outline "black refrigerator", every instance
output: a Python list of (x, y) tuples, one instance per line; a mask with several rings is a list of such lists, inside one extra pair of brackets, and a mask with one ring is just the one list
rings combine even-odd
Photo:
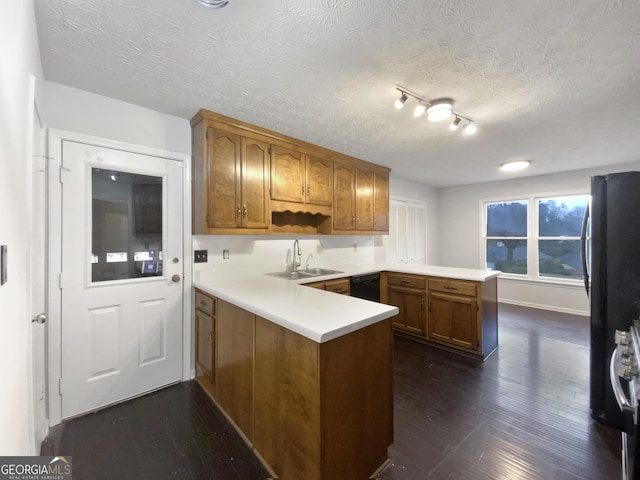
[[(586, 213), (583, 228), (583, 240), (586, 246), (583, 251), (585, 274), (585, 285), (590, 296), (591, 316), (590, 399), (591, 416), (603, 423), (621, 430), (632, 432), (634, 428), (631, 415), (623, 415), (615, 399), (610, 381), (609, 367), (612, 354), (615, 349), (615, 330), (629, 330), (633, 320), (639, 317), (640, 289), (640, 172), (625, 172), (591, 177), (591, 200), (590, 213)], [(587, 236), (590, 229), (590, 242)]]

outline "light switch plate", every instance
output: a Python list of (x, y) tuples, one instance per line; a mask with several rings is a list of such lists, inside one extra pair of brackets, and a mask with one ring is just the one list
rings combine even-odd
[(0, 248), (0, 285), (4, 285), (7, 281), (7, 245), (1, 245)]

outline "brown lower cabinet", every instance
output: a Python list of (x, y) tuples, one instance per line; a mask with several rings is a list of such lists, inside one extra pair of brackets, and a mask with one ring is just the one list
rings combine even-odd
[(214, 342), (216, 303), (214, 298), (200, 291), (196, 291), (195, 298), (195, 330), (196, 334), (195, 353), (196, 378), (202, 383), (206, 385), (208, 389), (213, 390), (214, 386), (214, 353), (213, 348)]
[(393, 334), (390, 318), (326, 342), (319, 343), (220, 299), (215, 299), (217, 306), (215, 341), (215, 385), (213, 389), (198, 375), (197, 380), (229, 418), (276, 478), (283, 480), (367, 479), (387, 461), (387, 449), (393, 441), (393, 377), (392, 356)]
[(304, 286), (315, 288), (345, 295), (350, 295), (350, 277), (346, 277), (334, 279), (308, 283), (304, 284)]
[(388, 272), (382, 272), (381, 277), (381, 301), (398, 307), (400, 312), (393, 320), (394, 330), (399, 333), (429, 344), (467, 354), (484, 360), (498, 347), (497, 298), (497, 279), (493, 278), (485, 281), (473, 281)]

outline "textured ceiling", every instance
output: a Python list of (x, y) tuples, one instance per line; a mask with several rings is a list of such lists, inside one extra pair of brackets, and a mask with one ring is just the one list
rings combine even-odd
[[(461, 185), (636, 161), (640, 158), (640, 2), (633, 0), (535, 0), (232, 0), (224, 9), (207, 9), (190, 0), (34, 0), (45, 79), (189, 119), (202, 107), (341, 152), (390, 167), (394, 176), (438, 187)], [(413, 118), (410, 102), (400, 112), (392, 106), (398, 95), (394, 85), (400, 84), (426, 98), (453, 97), (456, 110), (475, 119), (479, 130), (474, 137), (448, 131), (448, 122), (435, 123)], [(534, 162), (525, 173), (509, 174), (498, 171), (499, 163), (524, 158)]]

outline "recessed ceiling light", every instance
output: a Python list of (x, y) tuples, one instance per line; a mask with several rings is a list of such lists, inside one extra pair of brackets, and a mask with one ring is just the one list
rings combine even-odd
[(229, 3), (227, 0), (196, 0), (198, 3), (206, 7), (213, 8), (221, 8), (225, 6)]
[(528, 167), (531, 163), (531, 161), (527, 160), (518, 160), (520, 161), (515, 161), (504, 163), (500, 165), (500, 169), (504, 171), (514, 171), (521, 170)]

